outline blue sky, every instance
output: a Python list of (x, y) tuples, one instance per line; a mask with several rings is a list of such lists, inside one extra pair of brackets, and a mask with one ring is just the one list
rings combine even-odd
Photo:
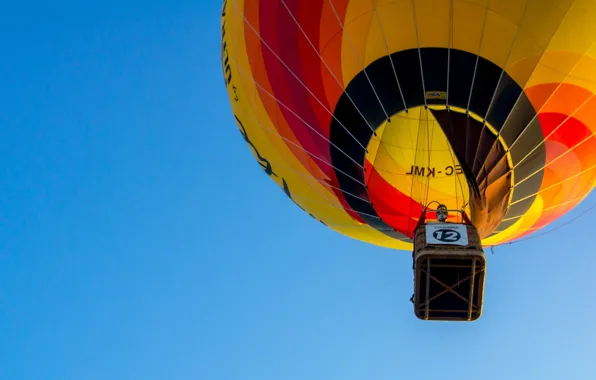
[[(23, 2), (4, 4), (0, 17), (0, 156), (0, 380), (171, 380), (260, 380), (511, 379), (593, 379), (596, 372), (593, 279), (596, 258), (591, 240), (594, 229), (589, 216), (546, 237), (489, 251), (484, 315), (477, 323), (427, 323), (416, 320), (408, 300), (412, 291), (411, 255), (366, 245), (331, 232), (302, 212), (262, 173), (233, 122), (219, 67), (219, 1)], [(575, 215), (596, 201), (594, 195), (571, 214)]]

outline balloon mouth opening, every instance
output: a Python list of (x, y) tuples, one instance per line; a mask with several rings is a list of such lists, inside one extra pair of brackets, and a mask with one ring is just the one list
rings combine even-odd
[[(471, 207), (474, 203), (471, 198), (481, 198), (480, 190), (472, 170), (473, 162), (466, 162), (466, 157), (477, 151), (479, 145), (473, 145), (467, 141), (453, 141), (454, 137), (460, 139), (456, 128), (462, 128), (445, 122), (451, 120), (442, 116), (441, 120), (437, 120), (437, 113), (454, 113), (459, 120), (471, 119), (469, 128), (482, 128), (498, 137), (497, 131), (483, 118), (471, 111), (458, 107), (432, 104), (413, 107), (396, 113), (383, 122), (369, 141), (364, 163), (366, 187), (375, 209), (381, 218), (398, 231), (411, 237), (417, 219), (431, 202), (437, 202), (452, 210), (461, 210), (472, 216)], [(454, 221), (450, 214), (449, 221)]]

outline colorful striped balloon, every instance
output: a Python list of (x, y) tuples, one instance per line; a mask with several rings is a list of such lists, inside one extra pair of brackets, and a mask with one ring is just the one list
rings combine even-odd
[(465, 210), (487, 245), (501, 244), (537, 231), (575, 207), (596, 186), (596, 1), (589, 0), (224, 0), (222, 15), (222, 60), (224, 76), (235, 121), (260, 166), (299, 207), (330, 228), (351, 237), (382, 246), (410, 250), (414, 227), (429, 202), (440, 202), (449, 208)]

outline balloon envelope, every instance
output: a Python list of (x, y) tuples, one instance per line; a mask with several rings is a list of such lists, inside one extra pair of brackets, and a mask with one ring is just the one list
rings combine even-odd
[(330, 228), (357, 239), (392, 248), (411, 249), (413, 231), (425, 207), (431, 202), (443, 203), (450, 209), (465, 209), (486, 245), (501, 244), (537, 231), (572, 209), (594, 188), (596, 179), (596, 45), (596, 3), (590, 0), (506, 1), (466, 0), (224, 0), (222, 15), (222, 61), (224, 78), (237, 126), (260, 166), (300, 208)]

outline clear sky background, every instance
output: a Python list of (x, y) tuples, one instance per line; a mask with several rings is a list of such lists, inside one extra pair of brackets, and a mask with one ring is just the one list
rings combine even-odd
[[(484, 316), (476, 323), (433, 323), (417, 321), (411, 306), (412, 278), (410, 254), (370, 246), (332, 232), (302, 212), (264, 174), (241, 137), (231, 115), (220, 68), (219, 23), (220, 1), (28, 1), (3, 2), (0, 12), (0, 368), (0, 380), (318, 380), (485, 379), (596, 380), (594, 267), (596, 263), (593, 218), (588, 216), (545, 237), (489, 251)], [(572, 213), (572, 217), (596, 201), (594, 195)]]

